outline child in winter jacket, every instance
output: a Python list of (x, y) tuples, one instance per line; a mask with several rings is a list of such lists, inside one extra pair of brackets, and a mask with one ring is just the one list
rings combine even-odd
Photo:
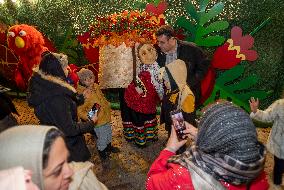
[(78, 107), (78, 117), (82, 120), (88, 120), (88, 114), (94, 105), (95, 104), (99, 105), (98, 112), (98, 120), (94, 129), (95, 133), (97, 137), (97, 143), (96, 141), (98, 151), (101, 159), (104, 160), (108, 157), (111, 152), (115, 153), (119, 152), (119, 149), (111, 145), (112, 138), (111, 119), (111, 110), (110, 103), (105, 99), (104, 95), (100, 89), (98, 84), (94, 83), (95, 77), (92, 71), (88, 69), (83, 68), (76, 74), (78, 74), (81, 85), (78, 85), (78, 92), (85, 94), (86, 98), (84, 104)]

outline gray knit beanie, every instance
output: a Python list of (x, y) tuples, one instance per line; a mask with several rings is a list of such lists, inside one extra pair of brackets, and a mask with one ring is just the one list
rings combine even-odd
[(77, 74), (81, 83), (83, 83), (83, 81), (90, 77), (96, 78), (95, 77), (92, 71), (88, 69), (83, 68), (78, 72), (77, 73)]
[(259, 159), (259, 151), (256, 130), (254, 125), (248, 114), (245, 111), (229, 102), (220, 102), (213, 105), (206, 110), (200, 121), (199, 126), (199, 131), (197, 137), (196, 144), (201, 151), (208, 154), (216, 154), (216, 153), (228, 155), (238, 160), (242, 161), (246, 163), (250, 163), (255, 161)]

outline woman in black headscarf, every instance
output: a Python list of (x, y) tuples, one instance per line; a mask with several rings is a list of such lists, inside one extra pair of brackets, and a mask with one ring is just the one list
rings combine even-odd
[(254, 190), (268, 190), (268, 184), (266, 176), (264, 172), (265, 152), (264, 146), (258, 142), (256, 130), (254, 125), (248, 114), (240, 108), (229, 102), (219, 102), (212, 105), (207, 108), (198, 125), (198, 130), (188, 123), (186, 123), (187, 129), (183, 131), (190, 136), (196, 137), (193, 145), (188, 148), (185, 152), (179, 155), (175, 155), (176, 152), (187, 140), (178, 140), (176, 133), (173, 127), (166, 147), (152, 165), (149, 172), (146, 186), (147, 190), (161, 190), (184, 189), (192, 190), (196, 189), (209, 190), (243, 190), (247, 189)]
[(64, 134), (66, 138), (66, 143), (70, 153), (70, 161), (87, 161), (90, 157), (90, 153), (84, 140), (83, 133), (92, 132), (94, 124), (97, 120), (97, 115), (94, 115), (90, 121), (79, 123), (77, 120), (77, 105), (83, 98), (78, 95), (74, 87), (67, 83), (68, 67), (68, 60), (66, 55), (47, 52), (43, 56), (38, 68), (34, 68), (34, 72), (29, 82), (28, 95), (28, 102), (30, 106), (34, 108), (34, 111), (41, 124), (46, 125), (52, 125), (58, 127)]

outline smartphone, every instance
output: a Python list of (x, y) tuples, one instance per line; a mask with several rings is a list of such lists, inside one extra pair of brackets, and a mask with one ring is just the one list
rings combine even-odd
[(101, 106), (99, 104), (95, 103), (90, 111), (89, 111), (87, 115), (90, 120), (91, 120), (94, 115), (98, 112)]
[(181, 111), (177, 110), (173, 111), (170, 112), (171, 115), (172, 123), (176, 131), (177, 135), (180, 140), (183, 140), (187, 138), (188, 137), (183, 135), (185, 135), (183, 131), (186, 129), (184, 119)]

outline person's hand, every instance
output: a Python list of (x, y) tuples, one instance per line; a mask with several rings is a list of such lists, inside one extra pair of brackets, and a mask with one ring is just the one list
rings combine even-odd
[[(165, 149), (175, 153), (175, 152), (187, 142), (187, 139), (179, 141), (178, 137), (177, 136), (176, 131), (174, 127), (172, 125), (171, 134), (169, 138)], [(182, 132), (184, 133), (186, 137), (190, 138), (195, 139), (198, 131), (194, 126), (185, 121), (185, 125), (186, 129)]]
[(171, 130), (171, 134), (166, 145), (166, 148), (165, 149), (175, 153), (178, 149), (184, 145), (187, 141), (186, 139), (184, 140), (179, 141), (174, 127), (172, 124)]
[(91, 91), (90, 89), (86, 89), (83, 91), (83, 95), (85, 99), (89, 98), (90, 97), (92, 92)]
[(96, 123), (98, 119), (98, 113), (96, 112), (91, 119), (94, 123)]
[(254, 97), (251, 97), (251, 99), (249, 101), (251, 112), (256, 113), (259, 106), (259, 101), (257, 97), (256, 101)]

